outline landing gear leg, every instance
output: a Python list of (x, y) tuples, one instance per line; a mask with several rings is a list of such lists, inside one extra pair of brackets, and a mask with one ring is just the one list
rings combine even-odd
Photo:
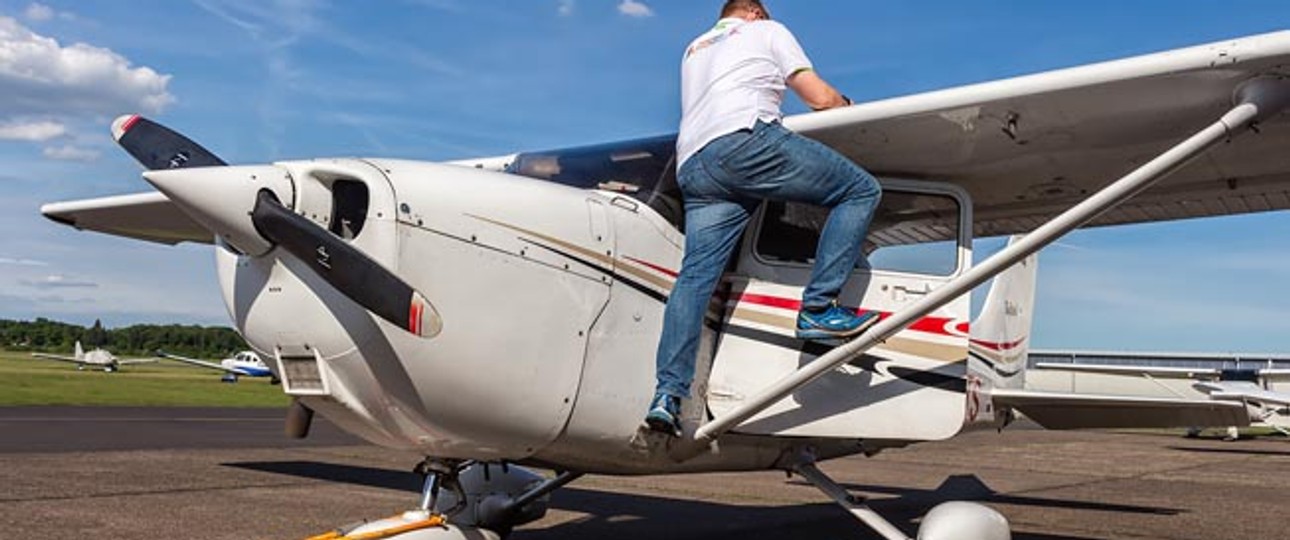
[(442, 512), (445, 518), (450, 517), (459, 511), (464, 505), (465, 497), (462, 491), (458, 477), (461, 470), (470, 465), (469, 462), (427, 459), (416, 466), (414, 471), (424, 476), (422, 496), (417, 511), (425, 513), (427, 517), (433, 513), (437, 505), (441, 490), (446, 487), (457, 495), (456, 499), (457, 503), (447, 511)]
[[(918, 534), (918, 540), (947, 540), (951, 539), (992, 540), (1011, 540), (1010, 530), (1007, 520), (992, 509), (979, 504), (964, 502), (946, 502), (932, 509), (924, 518)], [(806, 450), (800, 453), (791, 465), (790, 471), (797, 474), (818, 488), (864, 524), (887, 540), (912, 540), (899, 529), (867, 505), (865, 499), (853, 495), (816, 467), (813, 451)]]

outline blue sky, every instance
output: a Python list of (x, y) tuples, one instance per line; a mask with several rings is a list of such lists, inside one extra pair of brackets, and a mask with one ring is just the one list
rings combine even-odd
[[(450, 159), (574, 145), (672, 132), (678, 119), (677, 58), (688, 40), (711, 25), (719, 0), (386, 0), (250, 0), (0, 1), (0, 231), (0, 318), (43, 316), (85, 323), (101, 318), (110, 325), (150, 322), (229, 323), (216, 289), (211, 250), (200, 246), (165, 247), (70, 230), (45, 221), (37, 210), (45, 202), (148, 190), (135, 164), (111, 143), (107, 125), (116, 115), (137, 110), (186, 132), (231, 162), (351, 155)], [(768, 7), (797, 34), (822, 75), (856, 100), (890, 97), (1289, 28), (1290, 3), (1272, 0), (1230, 0), (1220, 11), (1211, 0), (1050, 2), (1016, 1), (821, 2), (769, 0)], [(1041, 347), (1219, 351), (1290, 351), (1290, 325), (1284, 317), (1290, 298), (1290, 213), (1279, 213), (1077, 232), (1043, 253), (1034, 343)], [(999, 241), (978, 242), (978, 254), (997, 250)]]

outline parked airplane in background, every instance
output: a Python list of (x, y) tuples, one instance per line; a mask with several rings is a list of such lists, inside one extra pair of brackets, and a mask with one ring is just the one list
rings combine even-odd
[(70, 356), (41, 353), (32, 353), (33, 357), (73, 363), (77, 364), (77, 370), (83, 370), (87, 366), (97, 367), (108, 373), (117, 372), (121, 366), (126, 365), (157, 362), (157, 360), (149, 358), (131, 359), (119, 359), (106, 350), (100, 348), (96, 348), (88, 352), (84, 352), (81, 343), (76, 341), (74, 351), (74, 355)]
[[(1290, 99), (1290, 31), (789, 117), (784, 125), (835, 148), (881, 177), (885, 194), (871, 226), (869, 268), (857, 269), (839, 301), (884, 315), (882, 320), (856, 339), (832, 349), (793, 338), (794, 318), (816, 245), (823, 209), (775, 202), (758, 209), (710, 311), (693, 393), (683, 404), (684, 436), (675, 438), (642, 430), (641, 418), (652, 395), (662, 312), (682, 258), (683, 216), (671, 136), (449, 163), (385, 159), (319, 159), (230, 167), (198, 144), (135, 115), (113, 124), (116, 140), (149, 170), (144, 176), (159, 192), (49, 204), (41, 212), (62, 224), (149, 241), (214, 243), (220, 288), (234, 323), (253, 349), (270, 360), (293, 399), (288, 428), (302, 434), (315, 409), (339, 426), (376, 444), (425, 456), (423, 497), (414, 511), (326, 536), (440, 539), (492, 538), (542, 515), (544, 496), (584, 474), (631, 475), (778, 469), (798, 473), (887, 540), (909, 538), (817, 468), (821, 460), (947, 439), (967, 431), (1000, 428), (1018, 411), (1052, 428), (1248, 424), (1244, 406), (1226, 401), (1078, 395), (1023, 389), (1025, 365), (1010, 322), (999, 332), (971, 332), (969, 292), (1076, 228), (1290, 208), (1290, 123), (1282, 113)], [(921, 521), (918, 539), (1008, 539), (1007, 520), (983, 505), (953, 501), (933, 508)], [(1030, 232), (976, 266), (972, 261), (973, 237)], [(564, 471), (547, 480), (513, 463)]]
[[(1114, 365), (1073, 362), (1081, 357), (1116, 358), (1130, 360), (1193, 360), (1198, 355), (1182, 353), (1145, 353), (1070, 351), (1047, 351), (1042, 351), (1045, 357), (1071, 356), (1073, 363), (1055, 362), (1038, 362), (1035, 367), (1045, 369), (1084, 373), (1092, 373), (1148, 379), (1189, 379), (1197, 381), (1191, 387), (1215, 400), (1243, 403), (1250, 409), (1251, 422), (1271, 427), (1290, 436), (1290, 393), (1273, 389), (1273, 383), (1290, 381), (1290, 369), (1272, 367), (1272, 361), (1268, 360), (1269, 367), (1261, 368), (1243, 366), (1218, 368), (1133, 365)], [(1241, 358), (1236, 355), (1204, 355), (1210, 360), (1235, 362)], [(1235, 439), (1233, 430), (1229, 430), (1228, 439)], [(1188, 433), (1195, 435), (1199, 430), (1194, 430)]]
[[(1198, 381), (1191, 386), (1211, 399), (1243, 403), (1249, 408), (1250, 422), (1271, 427), (1290, 436), (1290, 393), (1273, 391), (1272, 382), (1290, 381), (1290, 369), (1274, 368), (1274, 361), (1290, 362), (1290, 356), (1257, 355), (1268, 364), (1266, 368), (1245, 367), (1240, 362), (1248, 363), (1252, 355), (1233, 355), (1182, 353), (1146, 353), (1095, 351), (1028, 350), (1034, 300), (1037, 285), (1037, 254), (996, 277), (978, 318), (971, 326), (970, 356), (995, 368), (1000, 365), (1026, 365), (1031, 354), (1046, 358), (1069, 358), (1070, 362), (1041, 361), (1034, 364), (1035, 368), (1082, 373), (1090, 373), (1153, 380), (1157, 378), (1192, 379)], [(1147, 360), (1166, 362), (1206, 360), (1212, 362), (1222, 362), (1237, 367), (1177, 367), (1144, 365)], [(1109, 393), (1086, 384), (1077, 384), (1081, 393)], [(1192, 398), (1163, 385), (1159, 387), (1183, 399)], [(1236, 427), (1229, 427), (1228, 440), (1237, 439)], [(1191, 428), (1189, 435), (1199, 434), (1200, 428)], [(1021, 238), (1014, 235), (1009, 241), (1010, 246)], [(1122, 364), (1105, 363), (1117, 360), (1127, 362)], [(1085, 359), (1097, 359), (1097, 364)]]
[(217, 363), (170, 354), (163, 351), (157, 351), (157, 356), (161, 358), (221, 371), (225, 373), (221, 380), (225, 382), (237, 383), (239, 376), (252, 377), (270, 377), (270, 384), (277, 384), (281, 382), (255, 351), (243, 351), (236, 353), (233, 357), (224, 359)]

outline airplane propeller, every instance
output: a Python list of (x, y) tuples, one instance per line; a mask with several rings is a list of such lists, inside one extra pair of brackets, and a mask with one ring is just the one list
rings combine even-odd
[(252, 231), (247, 227), (245, 211), (223, 202), (243, 195), (248, 184), (232, 183), (239, 173), (232, 169), (184, 171), (174, 170), (204, 167), (226, 167), (225, 162), (197, 143), (170, 129), (137, 115), (126, 115), (116, 119), (112, 126), (113, 137), (123, 149), (149, 170), (145, 178), (201, 223), (247, 253), (263, 254), (273, 247), (265, 242), (281, 247), (304, 262), (317, 274), (343, 294), (372, 313), (415, 335), (427, 338), (436, 336), (442, 330), (442, 319), (425, 297), (396, 275), (360, 250), (306, 218), (287, 209), (271, 189), (261, 188), (256, 192), (254, 208), (250, 216)]
[(432, 338), (442, 330), (442, 320), (431, 304), (416, 290), (400, 278), (354, 247), (307, 218), (286, 209), (271, 190), (263, 189), (258, 193), (251, 219), (253, 224), (262, 237), (291, 253), (308, 264), (313, 271), (342, 293), (371, 312), (415, 335)]

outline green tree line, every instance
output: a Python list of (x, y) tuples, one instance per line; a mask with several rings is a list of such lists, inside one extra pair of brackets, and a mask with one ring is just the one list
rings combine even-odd
[(157, 350), (193, 357), (222, 358), (234, 352), (247, 349), (245, 341), (232, 328), (189, 325), (136, 325), (106, 330), (98, 319), (89, 327), (38, 318), (34, 321), (20, 321), (0, 319), (0, 346), (9, 350), (34, 351), (69, 354), (78, 339), (86, 350), (99, 346), (119, 356), (151, 356)]

